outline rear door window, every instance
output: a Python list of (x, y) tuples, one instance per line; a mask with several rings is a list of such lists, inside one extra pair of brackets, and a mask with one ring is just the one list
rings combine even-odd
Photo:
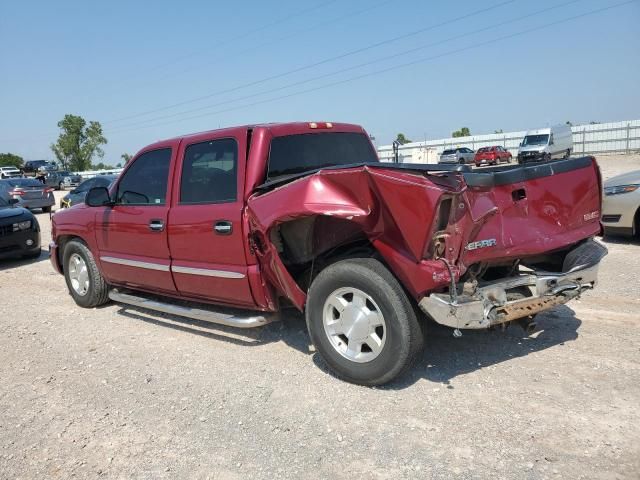
[(116, 203), (134, 205), (164, 205), (166, 201), (168, 175), (171, 156), (171, 149), (167, 148), (144, 153), (137, 158), (124, 174), (118, 185)]
[(229, 138), (198, 143), (188, 146), (185, 151), (182, 169), (179, 204), (201, 204), (235, 202), (237, 195), (237, 174), (238, 146), (235, 139)]

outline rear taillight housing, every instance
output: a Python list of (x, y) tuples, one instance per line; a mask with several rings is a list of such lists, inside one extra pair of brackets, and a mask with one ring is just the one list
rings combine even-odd
[(51, 187), (48, 187), (43, 190), (44, 195), (45, 194), (47, 194), (53, 192), (55, 189)]
[(8, 193), (12, 196), (21, 196), (25, 194), (25, 191), (20, 189), (14, 188), (13, 190)]

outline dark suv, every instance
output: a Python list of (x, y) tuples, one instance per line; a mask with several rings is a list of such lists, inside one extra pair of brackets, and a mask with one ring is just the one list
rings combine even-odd
[(47, 174), (45, 178), (44, 183), (48, 186), (50, 186), (58, 190), (64, 190), (70, 188), (74, 188), (78, 186), (82, 180), (81, 176), (68, 171), (52, 171)]

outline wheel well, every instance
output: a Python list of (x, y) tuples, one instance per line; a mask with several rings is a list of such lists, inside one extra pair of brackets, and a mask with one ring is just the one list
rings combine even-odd
[(70, 241), (75, 240), (79, 241), (86, 245), (86, 242), (80, 237), (72, 235), (64, 235), (60, 236), (56, 239), (57, 247), (57, 260), (60, 267), (61, 272), (64, 273), (64, 264), (63, 260), (64, 256), (64, 251), (66, 246)]
[(636, 211), (634, 216), (634, 220), (635, 228), (636, 235), (640, 235), (640, 206)]
[(359, 225), (352, 221), (326, 216), (311, 216), (282, 223), (273, 228), (270, 233), (270, 240), (276, 248), (285, 266), (300, 288), (306, 292), (317, 274), (329, 265), (337, 261), (348, 258), (361, 258), (378, 257), (375, 249)]

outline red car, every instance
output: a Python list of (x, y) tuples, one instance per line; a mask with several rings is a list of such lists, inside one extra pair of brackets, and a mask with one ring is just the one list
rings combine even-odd
[(500, 146), (491, 146), (487, 147), (482, 147), (477, 150), (474, 159), (476, 166), (487, 165), (496, 165), (503, 162), (511, 163), (512, 155), (509, 151)]
[(380, 163), (366, 131), (356, 125), (314, 122), (256, 125), (216, 130), (161, 141), (141, 149), (111, 186), (91, 188), (84, 203), (54, 213), (50, 257), (55, 270), (64, 275), (71, 296), (80, 307), (91, 308), (112, 301), (237, 327), (259, 327), (277, 318), (278, 312), (290, 305), (304, 313), (311, 341), (334, 373), (348, 381), (369, 385), (386, 383), (405, 371), (420, 354), (423, 344), (423, 325), (429, 318), (454, 329), (482, 329), (520, 319), (530, 327), (532, 315), (569, 301), (595, 285), (599, 261), (607, 250), (591, 238), (600, 233), (601, 188), (599, 170), (593, 157), (477, 173), (466, 165), (431, 165)]

